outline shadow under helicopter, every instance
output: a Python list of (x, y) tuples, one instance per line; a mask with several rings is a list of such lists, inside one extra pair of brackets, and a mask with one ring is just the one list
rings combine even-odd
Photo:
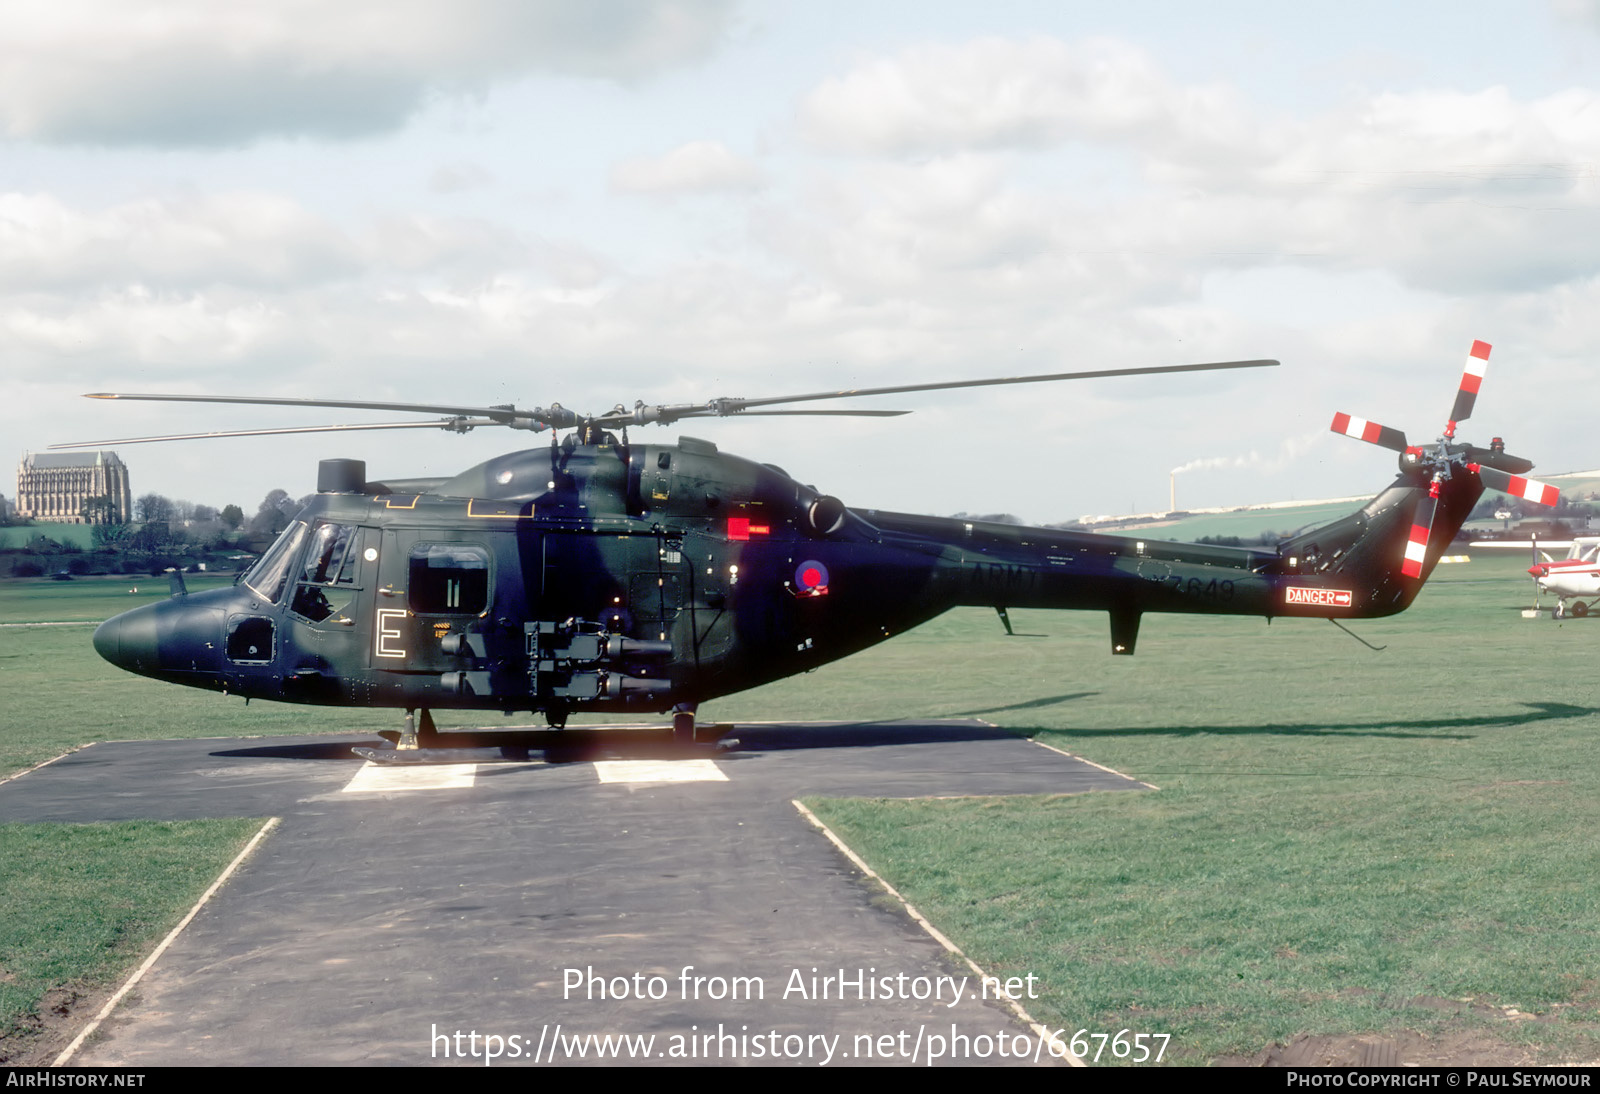
[[(797, 722), (700, 726), (702, 739), (691, 747), (673, 744), (670, 727), (638, 729), (568, 727), (564, 730), (530, 731), (442, 732), (452, 747), (423, 750), (429, 754), (412, 762), (480, 762), (539, 759), (552, 764), (621, 759), (737, 759), (742, 754), (823, 749), (860, 749), (935, 744), (1028, 739), (1033, 731), (1010, 730), (965, 717), (942, 720), (834, 722)], [(362, 758), (351, 750), (360, 747), (384, 750), (391, 762), (406, 762), (405, 753), (390, 753), (384, 740), (334, 741), (318, 740), (219, 750), (210, 754), (220, 758), (291, 759), (352, 762)]]
[[(1088, 691), (966, 713), (944, 720), (833, 722), (794, 722), (701, 726), (704, 739), (691, 746), (675, 745), (669, 728), (626, 729), (570, 727), (566, 730), (469, 733), (450, 731), (451, 748), (426, 750), (409, 763), (478, 763), (537, 760), (552, 764), (581, 763), (602, 760), (715, 758), (734, 761), (745, 755), (828, 749), (860, 750), (934, 744), (1031, 739), (1045, 732), (1065, 732), (1078, 739), (1154, 736), (1185, 738), (1204, 736), (1368, 737), (1398, 739), (1470, 740), (1475, 733), (1438, 731), (1512, 728), (1552, 720), (1593, 717), (1600, 708), (1553, 702), (1527, 703), (1523, 714), (1371, 722), (1173, 726), (1140, 728), (1000, 727), (972, 719), (971, 715), (1038, 708), (1097, 694)], [(388, 751), (387, 742), (372, 739), (331, 741), (325, 739), (217, 750), (210, 754), (220, 758), (249, 758), (352, 762), (360, 760), (354, 747), (384, 749), (391, 762), (408, 762), (406, 756)]]

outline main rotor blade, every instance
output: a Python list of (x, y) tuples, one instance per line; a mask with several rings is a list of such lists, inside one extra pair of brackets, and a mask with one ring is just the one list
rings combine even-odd
[[(839, 410), (757, 410), (740, 412), (740, 416), (837, 416), (882, 417), (903, 416), (913, 413), (912, 411), (898, 410), (837, 409)], [(698, 414), (685, 414), (684, 417), (703, 417), (716, 416), (714, 412), (703, 406)]]
[(52, 450), (85, 449), (127, 444), (215, 438), (345, 431), (434, 428), (463, 433), (480, 426), (496, 426), (504, 423), (488, 419), (449, 418), (441, 421), (335, 425), (316, 427), (295, 427), (253, 430), (217, 431), (198, 433), (111, 439), (98, 441), (55, 444), (47, 447)]
[(1277, 367), (1278, 360), (1261, 360), (1097, 370), (1050, 374), (853, 389), (767, 398), (715, 400), (719, 402), (737, 403), (740, 409), (784, 403), (938, 390), (958, 389), (1120, 376), (1263, 367)]
[(575, 424), (575, 415), (558, 406), (524, 411), (511, 406), (487, 407), (424, 403), (408, 403), (275, 397), (255, 397), (101, 392), (86, 394), (87, 398), (153, 401), (217, 403), (374, 410), (444, 414), (460, 416), (481, 416), (502, 424), (517, 420), (529, 420), (563, 427)]
[(741, 413), (750, 408), (800, 402), (942, 390), (962, 389), (1107, 377), (1177, 373), (1277, 366), (1278, 360), (1259, 360), (1095, 370), (1062, 373), (850, 389), (760, 398), (729, 397), (714, 399), (705, 404), (687, 404), (636, 407), (634, 422), (671, 422), (684, 417), (713, 415), (722, 416)]

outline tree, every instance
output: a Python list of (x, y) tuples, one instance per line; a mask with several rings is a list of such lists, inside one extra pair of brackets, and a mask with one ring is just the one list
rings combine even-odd
[(117, 547), (129, 538), (130, 532), (129, 525), (122, 523), (94, 523), (91, 529), (92, 544), (97, 548)]
[(86, 498), (80, 510), (80, 515), (86, 523), (94, 525), (111, 524), (120, 524), (126, 516), (118, 512), (114, 497), (104, 495)]
[(254, 534), (269, 534), (275, 536), (288, 526), (291, 514), (285, 510), (293, 507), (294, 503), (286, 491), (281, 489), (275, 489), (268, 493), (260, 505), (257, 514), (250, 520), (248, 531)]
[(164, 522), (146, 522), (132, 538), (130, 542), (131, 548), (139, 551), (154, 552), (168, 549), (178, 538), (172, 531), (169, 524)]
[(220, 520), (231, 530), (237, 530), (244, 522), (244, 515), (242, 509), (235, 504), (229, 504), (220, 511)]
[(161, 495), (152, 493), (141, 496), (135, 503), (136, 519), (148, 523), (160, 522), (165, 523), (174, 519), (176, 511), (172, 500)]

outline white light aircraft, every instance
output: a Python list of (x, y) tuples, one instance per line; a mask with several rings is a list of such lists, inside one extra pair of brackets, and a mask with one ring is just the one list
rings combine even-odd
[(1541, 594), (1550, 593), (1557, 597), (1556, 617), (1562, 617), (1569, 612), (1576, 617), (1586, 616), (1600, 601), (1600, 537), (1577, 537), (1572, 541), (1566, 560), (1553, 560), (1547, 555), (1529, 568)]

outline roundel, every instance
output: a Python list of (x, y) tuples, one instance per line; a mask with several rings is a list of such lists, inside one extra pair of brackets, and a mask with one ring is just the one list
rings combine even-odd
[(803, 594), (826, 588), (829, 582), (828, 570), (822, 562), (813, 560), (805, 560), (795, 570), (795, 586)]

